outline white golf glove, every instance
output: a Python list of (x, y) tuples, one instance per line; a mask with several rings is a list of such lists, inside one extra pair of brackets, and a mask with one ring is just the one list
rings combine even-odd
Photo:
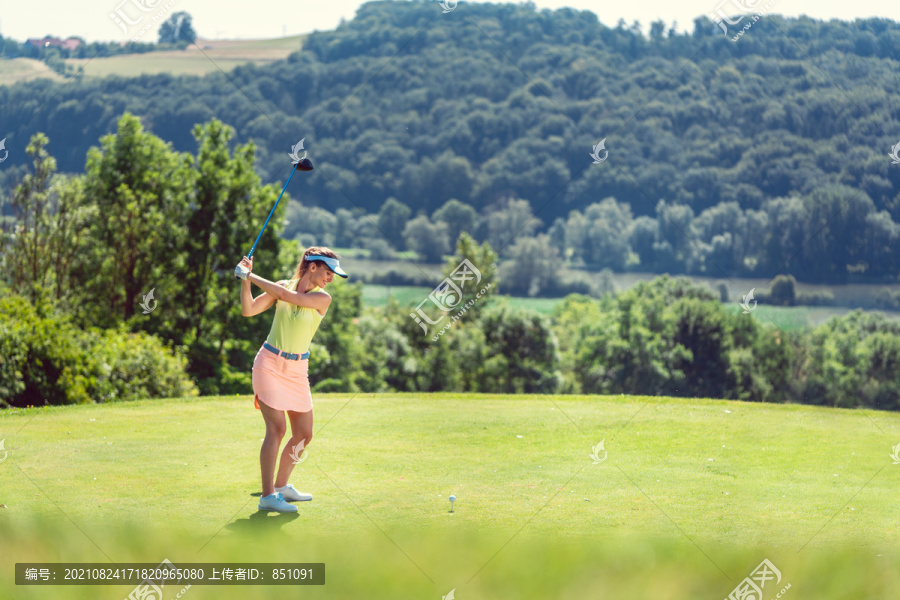
[(250, 273), (249, 269), (239, 264), (236, 267), (234, 273), (235, 277), (244, 280), (246, 280)]

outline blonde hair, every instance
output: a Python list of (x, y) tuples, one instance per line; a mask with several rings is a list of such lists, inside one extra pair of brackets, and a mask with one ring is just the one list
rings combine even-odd
[(322, 262), (320, 261), (311, 261), (307, 260), (307, 256), (318, 255), (338, 259), (340, 258), (335, 252), (326, 247), (313, 246), (306, 249), (301, 260), (296, 269), (294, 279), (300, 280), (313, 262)]

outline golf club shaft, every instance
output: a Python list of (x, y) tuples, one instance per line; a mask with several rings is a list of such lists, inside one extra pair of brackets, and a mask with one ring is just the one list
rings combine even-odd
[(297, 168), (297, 164), (295, 164), (283, 188), (269, 214), (260, 232), (247, 256), (248, 258), (252, 258), (253, 253), (263, 234), (281, 198), (286, 190), (289, 183), (293, 175)]

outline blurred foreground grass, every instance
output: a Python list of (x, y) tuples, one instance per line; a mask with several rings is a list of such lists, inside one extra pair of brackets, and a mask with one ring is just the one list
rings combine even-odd
[(125, 599), (135, 585), (79, 586), (14, 586), (13, 563), (46, 561), (117, 562), (161, 562), (165, 557), (175, 564), (213, 562), (325, 562), (325, 586), (226, 586), (194, 585), (185, 591), (182, 585), (166, 585), (162, 600), (215, 598), (219, 600), (270, 597), (355, 599), (441, 598), (453, 590), (459, 600), (479, 598), (562, 599), (608, 598), (644, 600), (718, 600), (725, 597), (766, 558), (781, 572), (781, 582), (770, 581), (764, 589), (767, 600), (789, 585), (782, 598), (827, 600), (849, 598), (870, 600), (896, 598), (900, 585), (899, 554), (853, 548), (807, 549), (798, 553), (796, 548), (720, 548), (708, 557), (688, 541), (642, 537), (586, 536), (564, 539), (502, 536), (473, 530), (450, 533), (427, 530), (394, 532), (390, 538), (377, 532), (350, 535), (312, 536), (282, 527), (297, 517), (271, 516), (235, 522), (212, 537), (180, 529), (132, 525), (93, 529), (89, 538), (64, 518), (15, 524), (0, 522), (5, 560), (0, 571), (0, 597), (22, 599)]

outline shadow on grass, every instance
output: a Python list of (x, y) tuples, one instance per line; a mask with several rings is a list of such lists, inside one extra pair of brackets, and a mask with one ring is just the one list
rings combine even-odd
[(274, 533), (282, 533), (281, 528), (300, 517), (299, 512), (291, 513), (276, 513), (270, 517), (269, 511), (260, 510), (255, 513), (251, 514), (248, 518), (238, 519), (225, 526), (225, 528), (235, 533), (255, 533), (259, 532)]

